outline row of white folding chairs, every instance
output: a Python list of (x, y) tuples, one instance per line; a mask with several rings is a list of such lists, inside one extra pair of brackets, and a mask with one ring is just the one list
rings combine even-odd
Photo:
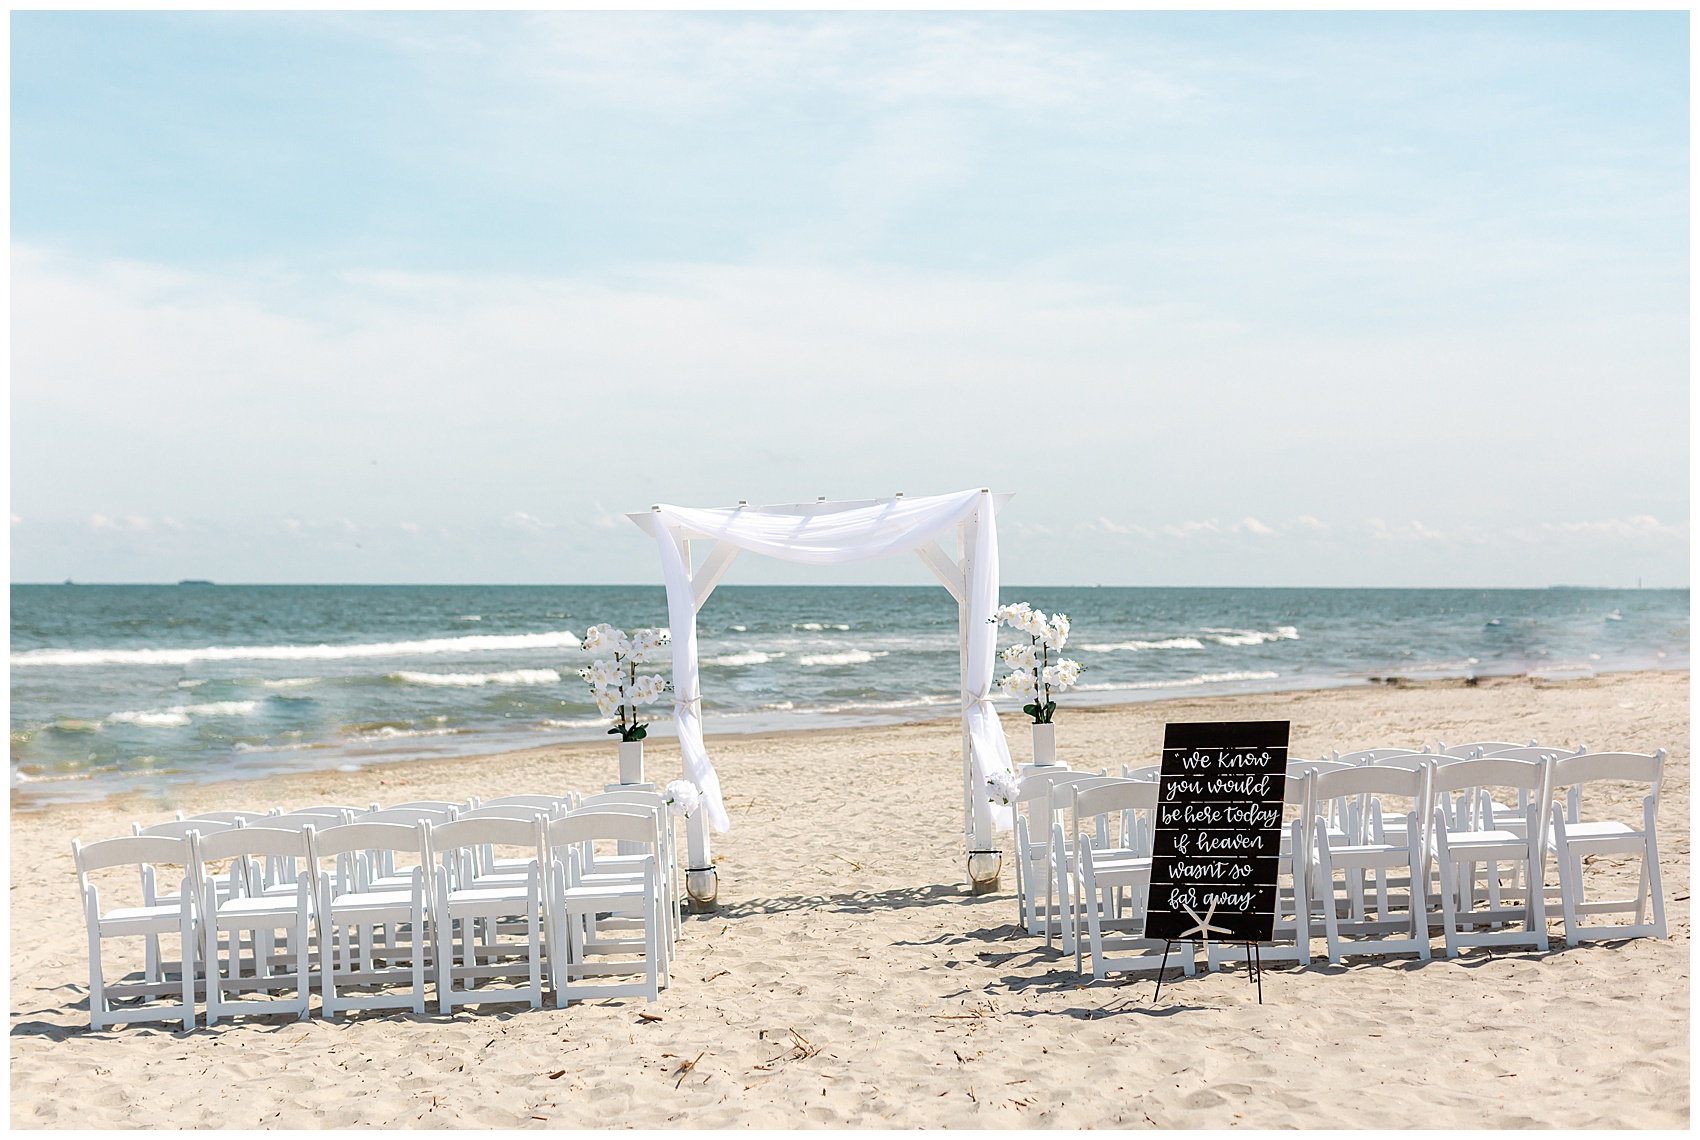
[[(1450, 956), (1462, 945), (1524, 943), (1545, 949), (1546, 852), (1556, 855), (1565, 942), (1667, 935), (1658, 857), (1656, 821), (1665, 753), (1592, 753), (1518, 746), (1466, 759), (1442, 754), (1383, 756), (1354, 770), (1360, 774), (1319, 779), (1316, 796), (1345, 800), (1397, 795), (1412, 802), (1413, 809), (1397, 827), (1385, 824), (1377, 802), (1365, 834), (1333, 838), (1317, 846), (1315, 870), (1341, 862), (1332, 855), (1338, 847), (1347, 862), (1376, 863), (1378, 915), (1386, 926), (1389, 869), (1393, 862), (1415, 865), (1430, 919), (1441, 920)], [(1606, 853), (1640, 856), (1639, 882), (1632, 898), (1588, 900), (1584, 887), (1584, 857)], [(1621, 821), (1580, 819), (1584, 786), (1603, 781), (1645, 784), (1640, 827)], [(1584, 924), (1584, 917), (1633, 911), (1634, 923)], [(1498, 803), (1488, 794), (1491, 788), (1516, 789), (1521, 811)], [(1475, 911), (1477, 868), (1487, 869), (1486, 911)], [(1362, 883), (1351, 900), (1352, 918), (1376, 934), (1364, 920)], [(1519, 908), (1506, 908), (1499, 896), (1508, 887), (1524, 899)], [(1429, 866), (1440, 875), (1438, 896), (1430, 892)], [(1521, 919), (1522, 932), (1500, 930), (1508, 921)], [(1427, 791), (1412, 793), (1418, 775), (1426, 777)], [(1500, 874), (1501, 865), (1517, 871), (1507, 882)], [(1331, 957), (1339, 958), (1334, 937), (1330, 938)], [(1372, 773), (1408, 772), (1407, 778)], [(1556, 802), (1559, 789), (1567, 789), (1563, 803)], [(1406, 883), (1407, 898), (1418, 897)]]
[[(1655, 820), (1663, 752), (1650, 756), (1622, 753), (1561, 756), (1518, 747), (1481, 764), (1438, 750), (1417, 763), (1399, 763), (1392, 750), (1368, 764), (1294, 761), (1285, 797), (1300, 813), (1285, 829), (1281, 854), (1287, 881), (1277, 897), (1277, 938), (1288, 944), (1263, 950), (1264, 959), (1290, 957), (1308, 963), (1311, 920), (1319, 908), (1331, 958), (1339, 961), (1349, 937), (1374, 939), (1350, 944), (1376, 953), (1413, 952), (1428, 956), (1430, 925), (1441, 924), (1450, 956), (1463, 945), (1525, 943), (1545, 948), (1544, 892), (1523, 892), (1523, 905), (1514, 909), (1502, 905), (1497, 864), (1519, 866), (1525, 881), (1544, 881), (1544, 842), (1528, 843), (1526, 836), (1554, 787), (1570, 786), (1567, 812), (1552, 804), (1550, 833), (1556, 837), (1566, 941), (1666, 934), (1658, 868)], [(1093, 947), (1094, 974), (1100, 973), (1102, 916), (1109, 896), (1095, 900), (1083, 879), (1090, 862), (1117, 861), (1123, 887), (1148, 882), (1150, 811), (1121, 808), (1119, 825), (1110, 813), (1086, 812), (1094, 826), (1081, 833), (1075, 808), (1067, 831), (1055, 819), (1042, 914), (1038, 905), (1039, 869), (1021, 849), (1017, 872), (1023, 919), (1032, 933), (1061, 931), (1065, 951), (1080, 953), (1083, 914)], [(1597, 779), (1648, 782), (1641, 830), (1616, 821), (1577, 822), (1580, 785)], [(1582, 890), (1582, 857), (1608, 851), (1642, 855), (1641, 880), (1635, 898), (1588, 902)], [(1396, 828), (1376, 817), (1374, 836), (1347, 836), (1317, 809), (1319, 804), (1350, 805), (1376, 790), (1410, 799), (1413, 810)], [(1030, 818), (1058, 815), (1058, 797), (1086, 795), (1114, 781), (1058, 771), (1023, 781), (1019, 802), (1030, 805)], [(1460, 819), (1450, 794), (1492, 786), (1517, 787), (1528, 806), (1513, 828), (1489, 806), (1484, 819)], [(1423, 899), (1400, 920), (1391, 916), (1387, 900), (1392, 870), (1403, 866), (1408, 897)], [(1582, 916), (1635, 910), (1632, 925), (1583, 926)], [(1489, 868), (1488, 911), (1474, 911), (1476, 866)], [(1244, 956), (1242, 947), (1212, 942), (1209, 966)], [(1364, 909), (1364, 875), (1377, 877), (1376, 918), (1368, 919)], [(1136, 889), (1126, 917), (1138, 924), (1142, 897)], [(1335, 871), (1345, 871), (1344, 899), (1333, 890)], [(1061, 909), (1051, 907), (1052, 884), (1062, 886)], [(1302, 852), (1300, 876), (1292, 875), (1291, 852)], [(1154, 801), (1155, 790), (1115, 793)], [(1431, 864), (1441, 880), (1438, 894), (1430, 894)], [(1098, 853), (1074, 851), (1077, 835)], [(1150, 782), (1155, 776), (1147, 769), (1130, 783)], [(1508, 921), (1519, 919), (1523, 931), (1501, 930)], [(1156, 965), (1147, 954), (1135, 965)]]
[[(316, 930), (323, 1011), (407, 1005), (424, 1012), (423, 970), (431, 967), (444, 1011), (458, 1004), (520, 998), (542, 1005), (541, 969), (547, 962), (557, 1002), (640, 991), (652, 1000), (667, 976), (670, 952), (660, 865), (668, 825), (663, 811), (641, 805), (612, 804), (559, 816), (522, 819), (491, 815), (441, 824), (337, 823), (325, 829), (247, 825), (204, 834), (136, 836), (74, 847), (90, 942), (90, 1014), (92, 1028), (133, 1021), (178, 1020), (191, 1027), (198, 981), (206, 996), (209, 1025), (225, 1014), (293, 1012), (305, 1017)], [(103, 911), (90, 872), (125, 865), (140, 866), (144, 882), (153, 882), (156, 864), (182, 864), (186, 876), (176, 898)], [(174, 983), (155, 953), (141, 982), (105, 984), (100, 944), (107, 938), (174, 934), (183, 940)], [(476, 986), (479, 981), (514, 970), (500, 961), (514, 949), (494, 944), (490, 934), (505, 919), (525, 927), (524, 968), (528, 983), (511, 992)], [(379, 960), (401, 964), (414, 983), (410, 995), (340, 996), (336, 991), (339, 974), (361, 987), (396, 980), (397, 970), (372, 971)], [(533, 850), (522, 872), (479, 875), (481, 851), (504, 844)], [(641, 952), (643, 979), (623, 986), (582, 982), (589, 976), (635, 972), (632, 964), (589, 960), (596, 954)], [(588, 856), (598, 838), (649, 850), (594, 866)], [(259, 861), (276, 860), (298, 867), (292, 884), (262, 884)], [(378, 853), (418, 856), (402, 884), (384, 874)], [(225, 994), (294, 987), (297, 998), (244, 1003)], [(597, 929), (612, 916), (639, 927), (638, 937), (612, 938)], [(179, 994), (183, 1003), (165, 1008), (112, 1004)], [(245, 976), (239, 963), (242, 931), (250, 932), (251, 969)], [(458, 922), (462, 937), (462, 965), (456, 967), (450, 943)], [(232, 863), (221, 890), (214, 864)], [(228, 969), (220, 957), (224, 935), (229, 935)], [(351, 927), (359, 936), (343, 941), (338, 933)], [(321, 865), (323, 858), (335, 860), (335, 874)]]

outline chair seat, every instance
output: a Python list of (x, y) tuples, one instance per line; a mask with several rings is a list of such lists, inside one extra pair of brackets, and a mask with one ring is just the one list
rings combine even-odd
[[(218, 903), (217, 916), (221, 929), (227, 920), (268, 918), (293, 919), (297, 911), (296, 899), (293, 895), (288, 899), (277, 897), (237, 897)], [(312, 908), (310, 898), (308, 904), (310, 912)]]
[(414, 895), (410, 890), (349, 893), (337, 896), (330, 901), (330, 910), (333, 916), (351, 912), (411, 910), (414, 903)]
[(1474, 832), (1447, 833), (1446, 841), (1454, 862), (1470, 860), (1481, 861), (1492, 859), (1528, 859), (1528, 843), (1524, 838), (1509, 831), (1494, 830)]
[(594, 880), (588, 883), (568, 888), (562, 894), (562, 900), (567, 903), (587, 903), (605, 901), (616, 902), (641, 901), (645, 896), (644, 884), (640, 881), (629, 882), (615, 881), (598, 882)]
[(531, 901), (528, 891), (522, 886), (518, 889), (510, 886), (478, 887), (453, 891), (448, 894), (446, 902), (451, 912), (460, 915), (478, 912), (486, 916), (491, 914), (508, 915), (526, 907)]
[(1644, 842), (1645, 833), (1620, 823), (1609, 821), (1565, 824), (1565, 832), (1569, 843), (1573, 846), (1593, 840), (1609, 840), (1631, 839), (1638, 845)]
[(105, 936), (170, 932), (178, 930), (181, 924), (181, 903), (174, 902), (169, 904), (116, 909), (100, 917), (100, 933)]

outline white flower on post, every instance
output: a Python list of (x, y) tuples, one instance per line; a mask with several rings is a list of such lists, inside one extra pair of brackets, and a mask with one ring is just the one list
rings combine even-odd
[(666, 630), (651, 628), (635, 630), (630, 637), (630, 660), (635, 663), (646, 663), (656, 659), (662, 649), (670, 643), (670, 633)]
[(994, 773), (988, 778), (989, 798), (994, 802), (1007, 805), (1018, 799), (1023, 780), (1013, 772), (999, 771)]
[(1066, 644), (1070, 627), (1070, 620), (1065, 614), (1058, 613), (1053, 615), (1043, 632), (1038, 635), (1048, 648), (1060, 651)]
[(1068, 659), (1059, 659), (1056, 664), (1044, 667), (1042, 674), (1042, 683), (1049, 689), (1060, 692), (1076, 684), (1081, 667), (1078, 663)]
[(1017, 699), (1030, 700), (1034, 697), (1037, 691), (1033, 673), (1029, 671), (1019, 671), (1011, 673), (1004, 677), (1000, 683), (1001, 687), (1006, 694)]
[(582, 648), (589, 653), (595, 654), (608, 651), (614, 643), (614, 637), (618, 632), (610, 624), (602, 623), (589, 628), (582, 640)]
[(593, 695), (600, 714), (604, 716), (613, 716), (619, 708), (620, 702), (618, 694), (600, 688)]
[(1029, 604), (1024, 602), (1010, 604), (999, 608), (994, 615), (994, 621), (1018, 628), (1024, 628), (1025, 619), (1031, 608)]
[(1012, 669), (1031, 671), (1036, 667), (1038, 660), (1037, 649), (1031, 644), (1025, 645), (1013, 645), (1003, 650), (1001, 657)]
[(610, 688), (619, 689), (622, 680), (621, 671), (615, 661), (604, 659), (599, 659), (592, 662), (591, 666), (583, 672), (587, 680), (599, 691)]
[(1048, 628), (1046, 615), (1041, 611), (1035, 609), (1030, 611), (1025, 615), (1020, 627), (1035, 638), (1043, 638)]
[(676, 780), (668, 783), (665, 790), (670, 811), (675, 815), (689, 817), (700, 804), (700, 792), (694, 784), (684, 780)]
[(629, 694), (630, 701), (635, 705), (644, 705), (651, 704), (660, 697), (665, 687), (665, 680), (659, 675), (644, 675), (636, 677), (632, 684)]

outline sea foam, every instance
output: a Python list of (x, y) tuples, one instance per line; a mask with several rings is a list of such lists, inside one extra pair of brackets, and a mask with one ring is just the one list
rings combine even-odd
[(869, 663), (877, 657), (887, 656), (887, 652), (872, 652), (860, 650), (852, 650), (842, 652), (799, 656), (796, 660), (802, 666), (842, 666)]
[(106, 719), (110, 723), (126, 723), (144, 727), (179, 727), (189, 724), (192, 717), (241, 716), (251, 714), (258, 706), (258, 701), (225, 701), (197, 705), (177, 706), (157, 711), (123, 711), (110, 714)]
[(199, 661), (263, 660), (329, 660), (372, 657), (542, 649), (578, 648), (580, 640), (568, 630), (533, 634), (503, 635), (480, 635), (412, 641), (338, 645), (215, 646), (179, 649), (100, 649), (88, 650), (42, 649), (10, 654), (11, 667), (116, 665), (184, 665)]
[(487, 673), (448, 673), (444, 674), (404, 671), (388, 674), (386, 678), (414, 684), (438, 686), (479, 686), (489, 684), (502, 684), (521, 685), (558, 683), (562, 676), (554, 669), (519, 669), (515, 670)]

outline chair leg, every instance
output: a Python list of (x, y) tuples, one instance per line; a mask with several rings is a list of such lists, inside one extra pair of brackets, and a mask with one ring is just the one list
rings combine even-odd
[[(1535, 936), (1536, 949), (1543, 952), (1548, 949), (1548, 941), (1544, 902), (1544, 890), (1531, 888), (1525, 891), (1525, 902), (1528, 928)], [(1537, 883), (1536, 844), (1531, 840), (1529, 844), (1529, 857), (1525, 866), (1531, 884)]]
[(452, 948), (452, 916), (444, 912), (437, 926), (437, 947), (435, 962), (439, 1012), (443, 1014), (452, 1014), (453, 959)]
[(1339, 930), (1339, 921), (1334, 896), (1333, 866), (1326, 831), (1319, 827), (1317, 879), (1318, 894), (1322, 903), (1325, 933), (1330, 961), (1338, 965), (1342, 960)]
[(1653, 821), (1649, 818), (1646, 822), (1644, 836), (1644, 864), (1653, 914), (1655, 937), (1668, 938), (1661, 871), (1658, 863), (1656, 837)]

